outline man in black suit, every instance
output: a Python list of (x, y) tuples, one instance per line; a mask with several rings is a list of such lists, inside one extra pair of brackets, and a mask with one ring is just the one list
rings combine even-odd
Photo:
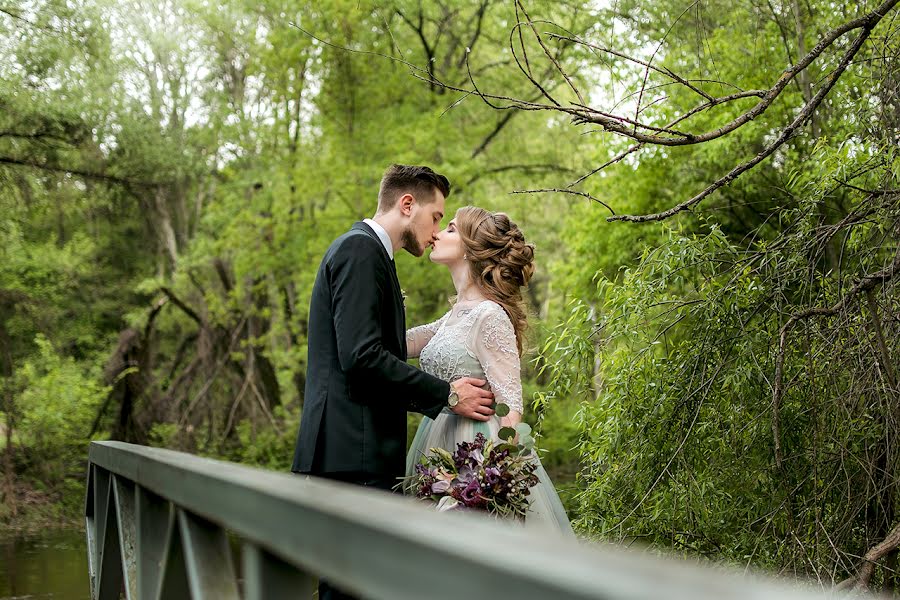
[(415, 411), (433, 418), (447, 405), (452, 393), (454, 413), (485, 422), (491, 414), (492, 393), (479, 387), (485, 381), (469, 378), (447, 383), (406, 363), (405, 313), (392, 253), (401, 248), (420, 257), (438, 234), (450, 185), (448, 179), (426, 167), (395, 165), (387, 170), (381, 182), (376, 217), (359, 222), (332, 243), (321, 262), (311, 296), (308, 345), (309, 351), (304, 405), (292, 471), (390, 490), (405, 471), (406, 433), (406, 411)]
[(468, 377), (447, 383), (406, 363), (405, 315), (402, 297), (392, 254), (401, 248), (420, 257), (438, 234), (450, 185), (448, 179), (427, 167), (393, 165), (383, 174), (375, 217), (358, 222), (331, 244), (321, 263), (311, 295), (308, 344), (309, 352), (304, 404), (292, 471), (388, 490), (398, 483), (405, 470), (407, 410), (434, 417), (447, 405), (458, 415), (486, 422), (492, 414), (493, 393), (479, 387), (486, 382)]

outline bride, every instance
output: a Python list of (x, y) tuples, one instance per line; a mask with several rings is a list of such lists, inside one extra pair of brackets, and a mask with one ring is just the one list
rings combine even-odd
[[(520, 358), (527, 319), (522, 300), (521, 288), (527, 284), (534, 271), (534, 247), (526, 242), (521, 230), (503, 213), (491, 213), (480, 208), (468, 206), (459, 209), (446, 228), (436, 236), (430, 258), (433, 262), (445, 265), (450, 271), (457, 294), (453, 308), (437, 321), (408, 330), (406, 337), (409, 358), (419, 357), (421, 369), (446, 381), (468, 376), (486, 380), (498, 403), (505, 403), (511, 409), (505, 417), (493, 416), (485, 422), (458, 416), (446, 408), (434, 420), (424, 417), (412, 443), (407, 459), (406, 476), (412, 475), (421, 456), (435, 446), (454, 452), (459, 441), (472, 441), (478, 432), (496, 440), (501, 427), (513, 427), (521, 421), (524, 408), (520, 372)], [(572, 530), (564, 509), (546, 472), (535, 455), (539, 483), (532, 488), (526, 526), (540, 526), (571, 534)]]

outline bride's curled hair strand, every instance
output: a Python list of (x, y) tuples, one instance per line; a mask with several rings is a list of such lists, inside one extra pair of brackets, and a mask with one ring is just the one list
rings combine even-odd
[(524, 235), (517, 225), (503, 212), (492, 213), (478, 207), (466, 206), (458, 210), (455, 217), (456, 226), (465, 248), (473, 281), (488, 300), (494, 301), (502, 307), (510, 318), (515, 332), (519, 354), (522, 354), (524, 333), (527, 326), (527, 316), (522, 295), (522, 288), (528, 284), (534, 272), (534, 245), (526, 242)]

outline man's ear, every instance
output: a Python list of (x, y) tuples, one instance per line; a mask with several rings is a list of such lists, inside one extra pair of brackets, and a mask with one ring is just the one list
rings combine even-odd
[(401, 212), (404, 216), (411, 216), (412, 208), (415, 203), (415, 199), (412, 194), (407, 193), (400, 197), (397, 203), (399, 208)]

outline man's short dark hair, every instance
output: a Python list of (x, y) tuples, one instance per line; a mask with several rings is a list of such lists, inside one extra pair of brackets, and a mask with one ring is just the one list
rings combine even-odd
[(387, 169), (382, 178), (378, 198), (378, 212), (385, 212), (391, 210), (401, 196), (407, 193), (412, 194), (420, 204), (428, 204), (435, 200), (435, 190), (440, 191), (446, 199), (450, 194), (450, 183), (446, 176), (434, 172), (431, 168), (424, 166), (413, 166), (394, 164)]

